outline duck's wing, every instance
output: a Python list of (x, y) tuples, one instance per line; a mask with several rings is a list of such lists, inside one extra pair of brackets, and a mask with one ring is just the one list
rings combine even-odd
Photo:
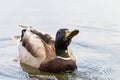
[(41, 31), (36, 29), (33, 29), (30, 31), (37, 35), (44, 41), (45, 41), (46, 44), (53, 46), (55, 42), (55, 38), (54, 40), (53, 36), (51, 36), (51, 35)]
[[(37, 57), (41, 57), (41, 55), (46, 56), (44, 57), (55, 55), (55, 49), (54, 51), (53, 46), (49, 45), (42, 39), (40, 35), (36, 34), (34, 31), (34, 29), (28, 28), (27, 28), (25, 33), (24, 34), (22, 38), (22, 42), (21, 40), (23, 46), (34, 56)], [(41, 35), (43, 36), (42, 33)]]
[[(54, 46), (55, 40), (55, 38), (51, 35), (40, 30), (32, 28), (33, 27), (29, 26), (30, 27), (30, 31), (35, 34), (39, 36), (43, 41), (45, 41), (46, 44)], [(26, 29), (29, 27), (21, 25), (19, 26)]]

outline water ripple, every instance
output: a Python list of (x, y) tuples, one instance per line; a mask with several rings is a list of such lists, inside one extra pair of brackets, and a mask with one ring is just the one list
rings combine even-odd
[(86, 29), (90, 29), (96, 31), (94, 30), (99, 31), (112, 32), (114, 32), (117, 33), (115, 32), (120, 33), (120, 31), (119, 30), (115, 30), (106, 28), (101, 27), (103, 28), (92, 27), (88, 26), (77, 26), (80, 28)]
[[(79, 72), (80, 71), (85, 74), (85, 75), (82, 76), (85, 77), (89, 78), (88, 77), (92, 80), (95, 80), (93, 79), (98, 80), (116, 80), (114, 76), (113, 75), (115, 74), (113, 70), (107, 65), (103, 62), (96, 60), (92, 59), (94, 60), (90, 59), (91, 60), (85, 60), (78, 63), (79, 68)], [(86, 76), (86, 74), (90, 74), (88, 75)]]
[(13, 40), (12, 39), (11, 37), (7, 37), (5, 38), (0, 38), (0, 42), (9, 41)]

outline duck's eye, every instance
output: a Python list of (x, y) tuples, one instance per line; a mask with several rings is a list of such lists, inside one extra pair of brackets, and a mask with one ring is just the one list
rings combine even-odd
[(61, 30), (60, 32), (59, 30), (57, 34), (61, 34)]
[(57, 33), (60, 34), (60, 31)]

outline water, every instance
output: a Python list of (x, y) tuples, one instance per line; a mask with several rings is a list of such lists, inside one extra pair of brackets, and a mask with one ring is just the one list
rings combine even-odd
[[(99, 0), (101, 1), (93, 0), (73, 0), (75, 1), (69, 0), (44, 0), (46, 1), (40, 0), (25, 0), (27, 1), (21, 0), (20, 1), (14, 0), (9, 0), (11, 1), (3, 0), (5, 1), (0, 1), (0, 12), (1, 10), (0, 17), (0, 80), (120, 80), (120, 18), (119, 1), (115, 0)], [(23, 64), (24, 68), (22, 68), (18, 61), (16, 63), (16, 59), (19, 55), (18, 49), (18, 45), (10, 38), (14, 34), (20, 34), (20, 28), (17, 27), (21, 24), (26, 25), (30, 25), (41, 30), (49, 33), (50, 34), (55, 35), (56, 31), (60, 28), (79, 29), (80, 31), (79, 35), (78, 35), (73, 39), (71, 44), (70, 46), (77, 60), (77, 61), (78, 70), (72, 73), (57, 74), (42, 72), (28, 66), (24, 65)]]

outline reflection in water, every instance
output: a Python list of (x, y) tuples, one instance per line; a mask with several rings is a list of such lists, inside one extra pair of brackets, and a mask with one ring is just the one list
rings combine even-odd
[(77, 79), (84, 80), (114, 80), (114, 78), (113, 74), (114, 74), (112, 70), (108, 67), (104, 65), (98, 61), (97, 60), (92, 62), (91, 64), (91, 60), (89, 61), (83, 61), (78, 64), (78, 70), (72, 73), (64, 73), (60, 74), (50, 73), (40, 71), (37, 69), (24, 64), (21, 64), (23, 71), (27, 72), (28, 74), (29, 72), (29, 77), (33, 79), (44, 80), (79, 80)]
[(21, 63), (21, 64), (23, 71), (24, 71), (28, 73), (29, 73), (29, 77), (31, 78), (35, 78), (41, 80), (41, 79), (44, 80), (59, 80), (57, 79), (62, 80), (67, 80), (71, 78), (75, 78), (75, 73), (63, 73), (59, 74), (44, 72), (40, 71), (37, 69), (29, 66)]

